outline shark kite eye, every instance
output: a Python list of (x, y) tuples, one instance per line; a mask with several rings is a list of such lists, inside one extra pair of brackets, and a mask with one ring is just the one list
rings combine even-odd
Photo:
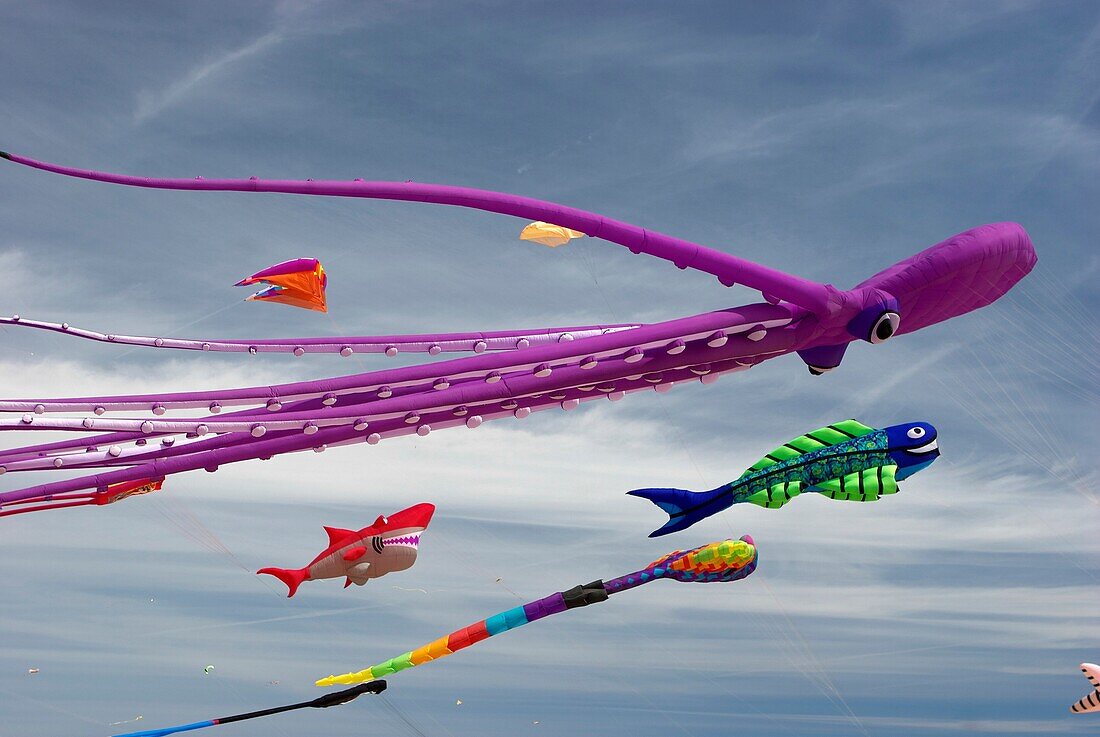
[(900, 324), (900, 314), (888, 311), (881, 314), (872, 326), (868, 339), (873, 344), (884, 342), (893, 336), (896, 332)]
[(919, 426), (911, 428), (907, 432), (907, 436), (912, 439), (919, 439), (923, 437), (926, 433), (925, 429)]

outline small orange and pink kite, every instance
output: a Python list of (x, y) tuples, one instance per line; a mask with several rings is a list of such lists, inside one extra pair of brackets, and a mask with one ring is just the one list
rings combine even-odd
[(238, 282), (235, 286), (244, 286), (256, 284), (265, 285), (263, 289), (248, 297), (246, 301), (256, 301), (275, 302), (327, 313), (326, 291), (327, 283), (327, 276), (320, 262), (314, 258), (301, 258), (283, 262), (264, 269)]

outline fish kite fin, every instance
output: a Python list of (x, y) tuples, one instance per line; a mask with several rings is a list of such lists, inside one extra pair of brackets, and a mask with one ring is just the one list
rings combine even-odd
[(1082, 663), (1080, 666), (1081, 670), (1092, 686), (1095, 689), (1070, 707), (1071, 712), (1076, 713), (1083, 713), (1100, 711), (1100, 666), (1089, 663)]
[(369, 579), (370, 562), (364, 562), (356, 565), (348, 569), (347, 574), (349, 582), (361, 586), (365, 584)]
[(759, 491), (744, 499), (744, 501), (769, 509), (777, 509), (781, 507), (804, 490), (803, 482), (797, 480), (788, 482), (781, 482), (773, 485), (767, 489)]
[(344, 538), (357, 533), (355, 531), (334, 527), (324, 526), (324, 529), (328, 536), (330, 546), (335, 544)]
[(661, 527), (651, 533), (648, 537), (657, 537), (684, 530), (701, 520), (729, 506), (732, 502), (732, 496), (725, 487), (706, 492), (695, 492), (674, 488), (652, 488), (638, 489), (626, 492), (630, 495), (649, 500), (669, 515), (670, 519)]
[(289, 587), (288, 598), (293, 597), (301, 583), (308, 579), (308, 572), (305, 568), (299, 569), (286, 569), (269, 567), (258, 570), (256, 574), (266, 574), (274, 576)]
[(367, 553), (365, 546), (356, 546), (346, 551), (342, 556), (345, 561), (353, 561), (357, 560)]
[(898, 466), (892, 465), (880, 466), (853, 473), (815, 485), (812, 489), (831, 499), (855, 501), (875, 501), (884, 495), (896, 493), (899, 487), (895, 476)]
[(343, 588), (345, 588), (349, 587), (352, 583), (352, 581), (350, 577), (349, 577), (345, 579), (345, 580)]
[(769, 467), (781, 462), (796, 458), (809, 452), (832, 446), (872, 433), (876, 430), (854, 420), (845, 420), (824, 427), (798, 437), (768, 453), (743, 473), (742, 478), (746, 475)]
[(1100, 666), (1088, 663), (1082, 663), (1080, 667), (1086, 678), (1093, 686), (1095, 690), (1100, 690)]

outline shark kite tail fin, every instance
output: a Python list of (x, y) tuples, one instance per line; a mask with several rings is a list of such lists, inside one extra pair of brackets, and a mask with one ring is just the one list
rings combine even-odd
[(706, 492), (696, 492), (675, 488), (646, 488), (629, 491), (628, 494), (649, 500), (669, 515), (670, 519), (661, 527), (651, 533), (648, 537), (657, 537), (684, 530), (701, 520), (729, 506), (714, 504), (724, 497), (729, 497), (728, 491), (722, 488)]
[(274, 576), (288, 586), (288, 598), (293, 597), (301, 583), (308, 579), (308, 572), (305, 568), (297, 569), (286, 569), (271, 567), (259, 569), (256, 574), (266, 574)]

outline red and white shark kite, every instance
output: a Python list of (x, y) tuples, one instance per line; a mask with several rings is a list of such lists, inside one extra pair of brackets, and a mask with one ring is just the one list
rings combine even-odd
[(364, 585), (369, 579), (410, 568), (415, 563), (421, 533), (426, 529), (435, 510), (435, 505), (428, 503), (421, 503), (389, 516), (379, 516), (372, 525), (357, 531), (325, 526), (330, 545), (305, 567), (299, 569), (263, 568), (256, 573), (274, 575), (289, 587), (288, 597), (292, 597), (302, 581), (346, 577), (345, 588), (351, 584)]

